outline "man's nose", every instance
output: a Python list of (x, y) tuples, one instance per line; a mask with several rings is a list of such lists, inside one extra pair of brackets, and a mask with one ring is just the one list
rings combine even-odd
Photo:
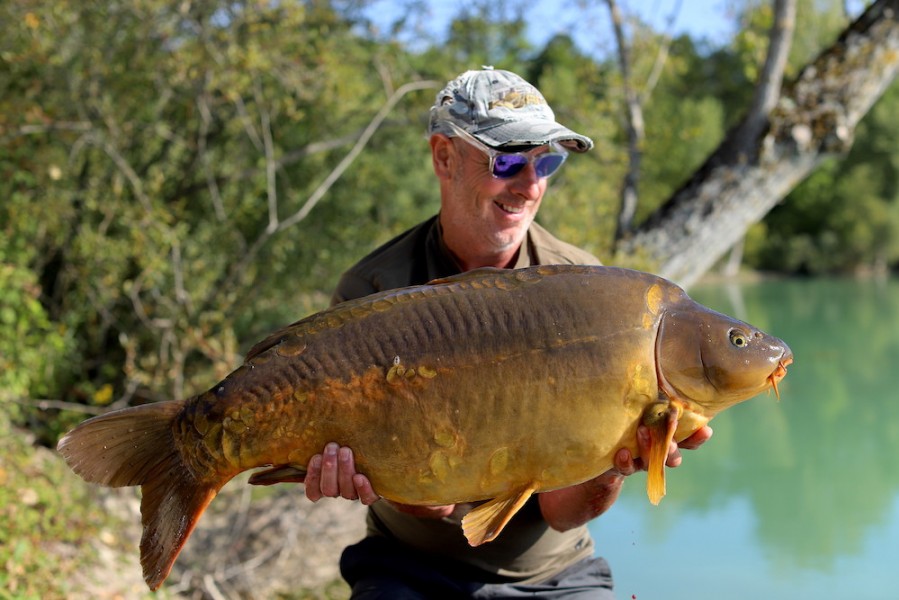
[(514, 193), (523, 198), (529, 200), (533, 200), (539, 198), (541, 191), (541, 178), (538, 176), (533, 162), (528, 162), (515, 176), (510, 179), (510, 188)]

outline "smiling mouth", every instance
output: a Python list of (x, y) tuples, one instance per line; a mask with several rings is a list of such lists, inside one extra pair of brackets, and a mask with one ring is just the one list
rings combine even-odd
[(505, 204), (498, 202), (494, 202), (498, 207), (505, 212), (512, 214), (519, 214), (523, 212), (525, 208)]

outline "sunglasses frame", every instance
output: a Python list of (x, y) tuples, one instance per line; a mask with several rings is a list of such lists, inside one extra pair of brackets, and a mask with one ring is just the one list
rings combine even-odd
[(537, 171), (537, 161), (544, 157), (551, 156), (559, 156), (561, 160), (556, 168), (548, 174), (543, 176), (537, 175), (541, 179), (550, 177), (559, 171), (570, 153), (557, 143), (553, 142), (547, 145), (552, 149), (548, 152), (532, 155), (527, 152), (503, 152), (496, 150), (485, 144), (463, 129), (451, 122), (446, 121), (458, 138), (486, 154), (489, 158), (489, 170), (493, 178), (502, 180), (514, 178), (523, 170), (524, 166), (513, 174), (504, 176), (495, 173), (495, 161), (498, 156), (521, 156), (525, 158), (527, 164), (532, 164)]

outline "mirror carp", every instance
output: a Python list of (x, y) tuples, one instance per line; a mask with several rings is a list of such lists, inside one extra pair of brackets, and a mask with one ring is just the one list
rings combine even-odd
[(265, 467), (249, 479), (254, 484), (302, 481), (308, 460), (330, 441), (353, 448), (357, 468), (380, 496), (402, 504), (435, 505), (483, 501), (463, 519), (463, 531), (471, 546), (491, 541), (532, 494), (575, 485), (611, 469), (616, 450), (626, 447), (637, 457), (636, 429), (641, 422), (650, 428), (652, 443), (648, 464), (647, 493), (654, 504), (666, 494), (664, 465), (670, 440), (683, 440), (726, 408), (777, 386), (794, 357), (785, 342), (692, 301), (680, 287), (654, 275), (621, 268), (582, 266), (539, 266), (518, 270), (484, 269), (346, 302), (310, 316), (271, 335), (250, 350), (243, 365), (207, 391), (191, 398), (127, 408), (89, 419), (63, 437), (57, 447), (71, 468), (87, 481), (109, 486), (141, 486), (143, 534), (140, 547), (145, 580), (153, 591), (161, 585), (208, 504), (228, 481), (243, 471)]

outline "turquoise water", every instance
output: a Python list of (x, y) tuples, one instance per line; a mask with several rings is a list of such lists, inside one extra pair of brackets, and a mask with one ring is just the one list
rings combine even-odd
[(618, 599), (857, 599), (899, 599), (899, 281), (875, 282), (812, 279), (695, 286), (689, 294), (705, 305), (747, 321), (787, 341), (796, 358), (781, 386), (781, 402), (772, 394), (759, 396), (719, 415), (712, 423), (715, 435), (701, 450), (686, 452), (683, 466), (669, 472), (667, 497), (655, 508), (646, 500), (643, 475), (631, 477), (615, 507), (590, 525), (600, 554), (611, 563)]

